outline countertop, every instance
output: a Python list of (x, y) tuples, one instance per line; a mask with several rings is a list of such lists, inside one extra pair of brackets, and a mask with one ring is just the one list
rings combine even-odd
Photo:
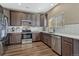
[[(75, 39), (78, 39), (79, 41), (79, 35), (77, 34), (71, 34), (67, 33), (55, 32), (52, 33), (51, 31), (51, 33), (46, 31), (42, 31), (40, 32), (46, 33), (51, 35), (55, 35), (67, 37)], [(21, 32), (8, 32), (11, 33), (23, 33)], [(30, 32), (33, 33), (40, 33), (38, 32)]]
[(19, 33), (23, 33), (21, 32), (7, 32), (10, 33), (16, 33), (14, 34)]
[(63, 33), (58, 32), (52, 33), (47, 32), (43, 31), (43, 33), (46, 33), (51, 35), (55, 35), (67, 37), (75, 39), (78, 39), (79, 41), (79, 35), (75, 34)]
[[(42, 31), (34, 31), (32, 32), (28, 32), (31, 33), (38, 33)], [(23, 32), (7, 32), (10, 33), (25, 33)]]

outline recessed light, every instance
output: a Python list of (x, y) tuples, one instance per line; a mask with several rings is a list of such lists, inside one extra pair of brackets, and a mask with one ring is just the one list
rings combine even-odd
[(50, 4), (52, 6), (55, 4), (52, 4), (54, 3)]
[(27, 6), (26, 8), (31, 8)]
[(18, 3), (19, 6), (23, 5), (21, 4), (23, 3)]
[(41, 10), (41, 8), (38, 8), (38, 10)]

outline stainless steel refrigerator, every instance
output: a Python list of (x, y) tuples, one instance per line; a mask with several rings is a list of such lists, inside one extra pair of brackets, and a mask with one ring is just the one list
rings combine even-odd
[(6, 49), (5, 46), (5, 42), (7, 39), (6, 40), (7, 32), (8, 25), (7, 21), (8, 19), (4, 14), (0, 13), (0, 55), (2, 55), (3, 54), (5, 49)]

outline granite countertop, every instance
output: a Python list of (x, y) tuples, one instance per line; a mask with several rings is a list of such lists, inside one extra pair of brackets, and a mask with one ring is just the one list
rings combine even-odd
[[(40, 32), (46, 33), (51, 35), (55, 35), (67, 37), (75, 39), (78, 39), (79, 41), (79, 35), (77, 34), (71, 34), (67, 33), (55, 32), (51, 32), (51, 33), (46, 31), (42, 31)], [(8, 32), (11, 33), (23, 33), (21, 32)], [(33, 33), (40, 33), (38, 32), (30, 32)]]
[(10, 33), (23, 33), (21, 32), (7, 32)]
[[(42, 31), (33, 31), (28, 33), (38, 33)], [(8, 33), (24, 33), (24, 32), (8, 32)], [(26, 33), (26, 32), (25, 33)]]
[(63, 33), (57, 32), (51, 33), (43, 31), (43, 33), (47, 33), (48, 34), (61, 36), (67, 37), (75, 39), (78, 39), (79, 41), (79, 35), (75, 34)]

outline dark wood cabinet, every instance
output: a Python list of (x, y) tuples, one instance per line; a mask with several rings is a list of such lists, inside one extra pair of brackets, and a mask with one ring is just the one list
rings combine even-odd
[(14, 44), (21, 43), (21, 33), (9, 33), (10, 38), (9, 36), (9, 42), (10, 44)]
[(49, 42), (47, 42), (48, 46), (52, 47), (51, 46), (51, 36), (49, 36), (47, 41)]
[(3, 13), (3, 9), (1, 5), (0, 6), (0, 13)]
[(73, 42), (71, 41), (74, 41), (70, 38), (62, 37), (62, 55), (65, 56), (72, 56), (73, 54)]
[[(10, 22), (11, 26), (16, 26), (17, 24), (17, 12), (14, 12), (12, 10), (10, 16), (11, 14), (11, 21)], [(19, 26), (20, 24), (19, 23), (19, 19), (18, 22)]]
[(47, 14), (41, 14), (40, 17), (40, 26), (47, 27), (48, 27), (48, 21)]
[(32, 22), (31, 21), (31, 26), (36, 27), (44, 26), (44, 15), (38, 14), (26, 13), (21, 12), (17, 11), (12, 11), (10, 12), (11, 18), (11, 23), (9, 23), (13, 26), (21, 26), (22, 24), (22, 20), (31, 20)]
[(32, 39), (33, 43), (35, 41), (40, 41), (40, 33), (32, 33)]
[(46, 33), (43, 33), (41, 34), (42, 38), (41, 36), (41, 41), (48, 45), (50, 48), (51, 46), (51, 35)]
[[(41, 32), (40, 38), (43, 43), (44, 43), (53, 49), (54, 51), (59, 53), (60, 52), (59, 49), (61, 49), (61, 54), (60, 55), (62, 55), (62, 56), (79, 56), (79, 40), (76, 39), (70, 38), (69, 37), (65, 37), (63, 36), (61, 37), (61, 40), (58, 39), (56, 39), (56, 42), (58, 42), (58, 43), (55, 43), (55, 45), (52, 44), (54, 43), (55, 37), (51, 37), (51, 35), (46, 33), (43, 33)], [(58, 46), (62, 48), (57, 48)], [(61, 44), (61, 46), (60, 45), (57, 45), (59, 43), (59, 44)], [(60, 43), (60, 42), (62, 42)], [(52, 40), (53, 40), (53, 41)], [(51, 41), (52, 41), (52, 42)]]
[(42, 13), (40, 16), (40, 26), (44, 26), (44, 15)]
[(46, 33), (41, 33), (41, 37), (42, 35), (41, 40), (43, 43), (47, 43), (45, 41), (45, 35), (44, 34)]
[(32, 26), (35, 27), (40, 27), (41, 22), (40, 21), (40, 14), (32, 14)]
[(14, 26), (21, 26), (21, 20), (26, 20), (26, 14), (24, 13), (19, 12), (15, 11), (11, 11), (11, 25)]

